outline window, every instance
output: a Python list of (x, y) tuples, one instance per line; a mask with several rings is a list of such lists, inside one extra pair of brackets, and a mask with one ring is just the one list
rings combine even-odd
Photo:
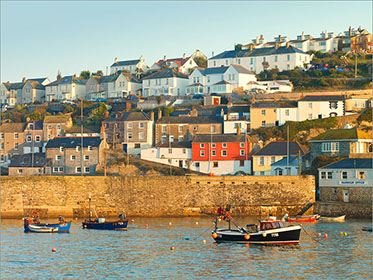
[(342, 179), (347, 179), (348, 178), (347, 174), (348, 173), (344, 171), (343, 173), (342, 171)]
[(329, 176), (326, 178), (331, 179), (332, 179), (332, 172), (327, 172), (327, 176)]
[(23, 169), (18, 169), (18, 174), (23, 174)]
[(261, 124), (261, 126), (265, 127), (266, 125), (266, 121), (262, 121)]
[(275, 62), (279, 61), (278, 60), (278, 57), (276, 55), (275, 57)]
[(213, 62), (214, 66), (216, 66), (216, 61)]
[(203, 150), (200, 151), (200, 156), (205, 156), (205, 151)]
[(264, 109), (265, 110), (261, 110), (261, 114), (262, 116), (266, 116), (266, 110)]
[(127, 126), (128, 129), (132, 129), (133, 128), (133, 124), (132, 123), (128, 123)]
[(76, 167), (76, 173), (81, 173), (81, 167)]
[(90, 172), (90, 168), (89, 167), (85, 167), (84, 169), (84, 173), (89, 173)]
[(219, 167), (219, 166), (218, 162), (213, 162), (213, 167), (215, 168)]
[(172, 154), (172, 148), (170, 148), (169, 150), (168, 148), (168, 153), (171, 154)]
[(228, 60), (226, 60), (226, 65), (228, 65)]
[(19, 134), (18, 133), (14, 133), (14, 139), (18, 139), (19, 138)]
[(240, 144), (240, 148), (244, 148), (245, 147), (245, 143), (241, 142)]
[(76, 152), (80, 152), (80, 146), (76, 146)]
[(200, 146), (200, 148), (205, 148), (205, 144), (201, 143)]
[(266, 57), (263, 57), (263, 62), (266, 62)]
[(4, 133), (2, 131), (0, 134), (0, 139), (4, 139)]
[(186, 149), (184, 149), (182, 150), (183, 154), (186, 154)]
[(127, 138), (128, 140), (133, 138), (133, 136), (131, 132), (130, 131), (127, 135)]
[(308, 119), (312, 120), (310, 119), (312, 119), (312, 114), (308, 114)]
[(64, 152), (64, 147), (62, 146), (60, 146), (60, 152)]
[(164, 125), (162, 127), (162, 132), (165, 133), (167, 132), (167, 127), (168, 126)]
[(142, 140), (145, 138), (145, 133), (143, 132), (139, 132), (139, 139)]
[(259, 164), (260, 166), (264, 166), (264, 157), (260, 157), (259, 160)]
[(62, 158), (62, 156), (60, 155), (56, 155), (55, 159), (56, 157), (56, 160), (61, 160)]
[(359, 179), (365, 179), (365, 173), (361, 171), (359, 173)]
[(282, 176), (283, 174), (283, 170), (280, 168), (276, 168), (275, 170), (275, 174), (278, 175)]
[(3, 141), (0, 145), (0, 150), (4, 150), (4, 143)]
[(195, 165), (195, 167), (199, 168), (200, 167), (200, 163), (198, 162), (196, 162)]
[(239, 65), (241, 61), (239, 60), (241, 59), (238, 59), (238, 63)]
[(73, 160), (71, 161), (76, 160), (76, 156), (75, 155), (71, 155), (70, 158), (70, 160)]
[(272, 156), (271, 159), (271, 164), (275, 163), (276, 161), (276, 160), (275, 156)]
[(59, 172), (59, 171), (58, 167), (53, 167), (53, 172)]
[(312, 109), (312, 103), (308, 103), (308, 108), (311, 109)]
[(61, 125), (59, 123), (57, 126), (57, 130), (60, 130), (61, 129)]
[(328, 142), (326, 143), (322, 143), (322, 152), (339, 152), (339, 142)]
[(287, 55), (287, 61), (290, 61), (290, 55)]
[(88, 148), (88, 151), (93, 151), (93, 147), (92, 146), (88, 146), (87, 150)]
[(226, 150), (222, 150), (221, 153), (221, 155), (225, 157), (226, 155), (227, 157), (227, 151)]
[(18, 150), (18, 142), (16, 142), (14, 148), (14, 150)]
[(32, 140), (32, 136), (31, 135), (27, 135), (26, 140), (27, 142), (31, 142)]
[(226, 148), (227, 147), (227, 143), (222, 143), (222, 148)]
[(64, 168), (63, 167), (59, 167), (58, 170), (59, 172), (63, 172), (64, 170)]
[(245, 165), (245, 161), (244, 160), (240, 160), (239, 162), (239, 166), (242, 167)]
[(285, 116), (289, 116), (289, 109), (286, 109), (285, 112)]
[(321, 172), (321, 179), (326, 179), (326, 172)]
[(89, 155), (85, 155), (84, 157), (84, 161), (85, 159), (86, 161), (89, 160)]
[(337, 109), (337, 102), (333, 101), (334, 102), (330, 102), (329, 107), (330, 105), (330, 109)]
[(250, 64), (253, 64), (253, 58), (250, 59)]
[(212, 125), (211, 127), (211, 131), (212, 133), (216, 132), (216, 128), (215, 125)]
[(245, 154), (245, 150), (240, 150), (240, 156), (244, 156)]
[(38, 135), (36, 137), (35, 135), (35, 140), (36, 142), (40, 142), (41, 137)]
[(1, 154), (0, 157), (0, 161), (3, 162), (5, 161), (5, 157), (4, 154)]
[(183, 136), (179, 136), (178, 140), (179, 138), (179, 142), (183, 141), (184, 139), (184, 137)]
[(184, 130), (184, 127), (181, 125), (179, 125), (179, 131), (181, 134)]
[(212, 156), (216, 156), (216, 151), (214, 149), (211, 154)]
[(211, 146), (212, 148), (216, 148), (216, 143), (212, 143)]

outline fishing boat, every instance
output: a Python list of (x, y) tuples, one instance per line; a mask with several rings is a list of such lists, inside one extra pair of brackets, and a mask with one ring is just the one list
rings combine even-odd
[(87, 229), (106, 230), (127, 230), (128, 220), (125, 214), (121, 214), (117, 217), (120, 219), (113, 221), (106, 221), (106, 219), (97, 217), (94, 219), (92, 219), (91, 202), (91, 195), (89, 195), (89, 219), (82, 222), (82, 225), (83, 229)]
[(58, 231), (58, 227), (49, 227), (45, 226), (33, 225), (32, 224), (28, 226), (28, 230), (31, 232), (44, 233), (57, 233)]
[[(232, 218), (226, 213), (222, 216), (217, 216), (215, 223), (215, 228), (212, 232), (213, 239), (218, 243), (227, 242), (244, 243), (257, 244), (270, 245), (299, 244), (299, 242), (301, 227), (297, 225), (284, 226), (283, 222), (273, 217), (260, 221), (259, 225), (255, 224), (249, 224), (245, 227), (241, 227), (235, 224), (236, 228), (232, 230), (231, 226)], [(218, 219), (222, 219), (228, 223), (228, 228), (218, 228)]]
[(319, 220), (322, 221), (340, 222), (344, 222), (345, 220), (346, 215), (341, 215), (343, 216), (333, 217), (324, 217), (320, 216)]
[(59, 230), (53, 232), (65, 233), (69, 233), (72, 222), (70, 221), (65, 221), (63, 217), (60, 215), (58, 223), (41, 223), (39, 219), (39, 214), (35, 211), (32, 216), (33, 217), (27, 217), (23, 218), (24, 222), (24, 231), (27, 232), (38, 232), (30, 229), (30, 225), (35, 226), (49, 228), (56, 228)]
[(373, 231), (372, 227), (364, 227), (363, 226), (362, 231), (372, 232)]
[(315, 215), (305, 216), (295, 216), (291, 217), (286, 215), (284, 218), (285, 221), (290, 222), (316, 222), (317, 220), (320, 216), (317, 214), (313, 214)]

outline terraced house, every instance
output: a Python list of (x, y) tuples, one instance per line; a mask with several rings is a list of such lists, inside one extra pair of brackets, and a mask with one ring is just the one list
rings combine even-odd
[(1, 125), (0, 140), (0, 165), (5, 167), (9, 165), (13, 156), (23, 154), (24, 134), (25, 123), (4, 123)]
[(110, 73), (113, 74), (118, 72), (119, 71), (127, 71), (132, 74), (136, 74), (134, 73), (139, 72), (145, 73), (148, 69), (148, 67), (145, 62), (144, 58), (141, 55), (139, 59), (130, 60), (120, 61), (119, 62), (117, 58), (115, 58), (114, 62), (110, 67)]
[(44, 141), (47, 141), (52, 139), (57, 136), (64, 136), (66, 130), (72, 127), (72, 119), (70, 115), (58, 115), (54, 116), (45, 116), (44, 120), (43, 121), (43, 137)]
[(62, 77), (58, 74), (57, 80), (52, 82), (46, 86), (45, 95), (46, 93), (45, 101), (49, 102), (54, 99), (63, 100), (75, 100), (85, 98), (86, 92), (86, 84), (87, 80), (77, 78), (76, 75)]

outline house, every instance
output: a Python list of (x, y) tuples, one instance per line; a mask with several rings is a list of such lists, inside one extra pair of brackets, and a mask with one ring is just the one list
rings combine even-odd
[(148, 67), (145, 62), (144, 58), (141, 55), (139, 59), (131, 60), (120, 61), (119, 62), (117, 58), (115, 58), (114, 62), (110, 67), (110, 74), (113, 74), (118, 72), (119, 71), (124, 71), (132, 74), (141, 73), (145, 73), (148, 69)]
[(14, 155), (23, 155), (24, 133), (25, 124), (23, 123), (2, 123), (0, 129), (0, 166), (7, 167)]
[(262, 81), (256, 82), (259, 84), (265, 86), (265, 90), (267, 93), (286, 92), (292, 92), (293, 87), (292, 83), (288, 80), (275, 80), (271, 81)]
[(319, 175), (320, 201), (338, 201), (348, 203), (367, 204), (370, 208), (372, 205), (373, 171), (373, 162), (371, 158), (367, 159), (357, 158), (351, 158), (338, 161), (318, 169)]
[(250, 123), (250, 110), (248, 104), (246, 104), (242, 106), (233, 105), (231, 106), (227, 106), (227, 112), (222, 114), (224, 114), (223, 120), (224, 119), (223, 123), (224, 125), (224, 134), (232, 134), (236, 133), (238, 128), (239, 128), (241, 133), (250, 133), (251, 128)]
[(199, 134), (194, 137), (192, 141), (192, 162), (191, 169), (206, 174), (212, 173), (216, 175), (233, 175), (237, 173), (247, 174), (251, 174), (251, 160), (250, 153), (252, 140), (247, 135), (239, 134), (234, 135), (218, 134)]
[(176, 141), (180, 142), (187, 141), (191, 141), (195, 135), (200, 134), (223, 134), (222, 119), (218, 117), (198, 116), (198, 112), (196, 110), (192, 110), (189, 116), (184, 115), (176, 117), (163, 117), (159, 116), (155, 126), (155, 144), (158, 145), (165, 142), (172, 142)]
[(280, 46), (278, 42), (272, 47), (266, 47), (260, 48), (251, 46), (250, 49), (233, 50), (225, 51), (208, 59), (208, 67), (220, 67), (229, 66), (232, 64), (238, 64), (255, 73), (259, 73), (266, 69), (270, 70), (276, 68), (280, 71), (287, 70), (291, 70), (297, 67), (302, 67), (310, 62), (310, 55), (292, 46), (287, 42), (285, 46)]
[(26, 124), (24, 131), (24, 137), (23, 154), (36, 153), (41, 153), (45, 152), (45, 146), (46, 142), (44, 142), (44, 138), (43, 121), (27, 121)]
[(104, 149), (108, 148), (104, 137), (102, 140), (100, 137), (56, 137), (53, 139), (48, 141), (46, 148), (46, 158), (48, 162), (48, 166), (44, 169), (46, 174), (57, 175), (95, 175), (97, 164), (104, 165)]
[(44, 141), (47, 141), (52, 139), (57, 136), (64, 136), (66, 130), (72, 127), (72, 119), (70, 115), (56, 115), (54, 116), (45, 116), (43, 122), (43, 137)]
[[(271, 175), (271, 165), (288, 156), (302, 156), (306, 153), (304, 149), (298, 142), (294, 141), (287, 142), (285, 141), (275, 141), (269, 143), (257, 152), (252, 155), (253, 167), (253, 175)], [(296, 175), (290, 173), (290, 168), (284, 175)]]
[(290, 157), (285, 156), (285, 157), (278, 161), (272, 164), (271, 165), (271, 171), (270, 175), (299, 175), (299, 157), (297, 156), (288, 156)]
[(30, 80), (27, 80), (22, 89), (21, 97), (17, 100), (19, 104), (28, 104), (32, 103), (36, 101), (43, 102), (41, 103), (45, 102), (45, 87), (42, 83), (37, 80), (33, 80), (29, 79)]
[(142, 87), (142, 82), (131, 74), (125, 73), (117, 72), (108, 76), (98, 76), (92, 75), (88, 80), (86, 84), (86, 94), (85, 98), (89, 100), (93, 100), (101, 98), (105, 99), (110, 98), (121, 98), (125, 97), (129, 95), (139, 95)]
[(162, 60), (160, 60), (152, 65), (150, 69), (153, 70), (160, 70), (164, 68), (176, 69), (177, 71), (187, 75), (195, 68), (199, 66), (198, 65), (195, 61), (193, 55), (189, 57), (188, 58), (184, 52), (183, 57), (179, 58), (172, 58), (170, 59), (165, 56)]
[(345, 115), (345, 96), (339, 95), (311, 95), (301, 98), (298, 102), (298, 121), (317, 119), (341, 116)]
[(330, 130), (308, 141), (311, 145), (310, 152), (310, 162), (312, 163), (314, 159), (318, 156), (343, 157), (352, 157), (363, 154), (372, 153), (372, 142), (373, 144), (372, 134), (359, 129), (355, 127), (351, 129), (342, 129)]
[(1, 103), (9, 105), (9, 107), (15, 107), (18, 103), (18, 97), (20, 97), (22, 92), (23, 83), (13, 83), (7, 82), (1, 84)]
[(349, 28), (346, 32), (345, 30), (343, 35), (337, 36), (338, 42), (338, 49), (339, 51), (350, 52), (350, 51), (355, 52), (363, 52), (368, 54), (372, 54), (373, 39), (372, 34), (370, 34), (367, 30), (360, 27), (356, 29), (349, 27)]
[(117, 112), (114, 118), (109, 118), (103, 121), (103, 127), (106, 135), (107, 143), (115, 148), (121, 147), (128, 153), (139, 157), (142, 149), (150, 148), (153, 144), (153, 135), (154, 115), (153, 112), (150, 118), (145, 112)]
[[(65, 130), (65, 136), (76, 136), (74, 137), (83, 136), (100, 136), (100, 131), (95, 131), (90, 129), (83, 126), (74, 125), (69, 128)], [(82, 132), (82, 127), (83, 129), (83, 135)]]
[(177, 69), (173, 68), (167, 68), (158, 71), (143, 78), (142, 89), (142, 94), (147, 97), (148, 96), (155, 96), (164, 95), (177, 96), (184, 95), (185, 91), (185, 88), (188, 84), (188, 76), (182, 73), (177, 71)]
[(240, 87), (247, 90), (247, 84), (252, 81), (256, 81), (256, 78), (254, 74), (242, 66), (235, 64), (231, 64), (231, 65), (219, 67), (200, 68), (196, 68), (189, 77), (189, 84), (186, 88), (186, 94), (208, 94), (215, 93), (220, 94), (227, 93), (231, 93), (233, 89)]
[(348, 112), (359, 112), (365, 109), (370, 107), (371, 99), (366, 98), (350, 97), (345, 100), (345, 111)]
[(165, 142), (155, 147), (141, 150), (141, 159), (149, 161), (173, 166), (183, 168), (191, 168), (191, 163), (192, 155), (191, 142)]
[(62, 100), (70, 100), (85, 99), (86, 93), (86, 84), (87, 80), (77, 78), (76, 75), (62, 77), (60, 74), (57, 76), (57, 80), (50, 83), (45, 87), (45, 101), (50, 102), (55, 99)]
[(298, 121), (298, 109), (295, 103), (289, 102), (253, 102), (250, 108), (250, 123), (251, 129), (256, 129), (262, 127), (280, 126), (284, 124), (288, 121)]
[(45, 153), (30, 153), (28, 154), (20, 155), (16, 155), (12, 158), (11, 162), (8, 167), (8, 176), (28, 176), (43, 175), (45, 168), (47, 164)]
[(205, 97), (204, 95), (204, 100), (203, 105), (205, 106), (220, 105), (221, 99), (221, 97), (219, 96), (206, 95)]

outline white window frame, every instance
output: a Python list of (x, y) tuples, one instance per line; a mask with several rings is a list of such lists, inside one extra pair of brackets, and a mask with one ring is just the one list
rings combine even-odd
[(87, 161), (89, 160), (89, 155), (84, 155), (84, 160)]
[(55, 158), (57, 160), (62, 160), (62, 156), (60, 155), (56, 155)]
[(90, 167), (84, 167), (84, 173), (90, 173)]
[(203, 157), (205, 156), (205, 151), (204, 150), (200, 150), (200, 156)]
[(222, 158), (223, 157), (227, 157), (227, 150), (222, 150), (221, 153)]
[(41, 139), (40, 135), (36, 135), (35, 138), (35, 142), (40, 142), (41, 140)]
[(76, 156), (75, 155), (71, 155), (70, 158), (71, 161), (76, 160)]
[(200, 143), (200, 148), (205, 148), (205, 144), (204, 143)]
[[(75, 173), (81, 174), (79, 173), (81, 173), (81, 167), (76, 167), (75, 169)], [(79, 168), (80, 170), (80, 171), (78, 170)]]
[(245, 154), (245, 150), (241, 149), (240, 152), (240, 156), (244, 156)]
[(32, 142), (32, 135), (27, 135), (26, 138), (26, 142), (30, 142), (28, 143)]
[(222, 143), (222, 148), (227, 148), (227, 143)]

